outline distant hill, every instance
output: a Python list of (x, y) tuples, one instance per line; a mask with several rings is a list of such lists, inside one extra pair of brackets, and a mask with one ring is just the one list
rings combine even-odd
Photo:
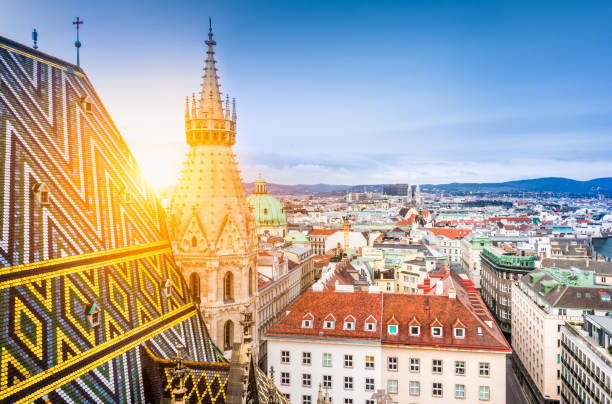
[[(541, 178), (494, 183), (461, 183), (435, 184), (421, 184), (421, 190), (425, 192), (466, 193), (508, 193), (525, 192), (588, 195), (595, 195), (599, 193), (612, 196), (612, 177), (600, 178), (584, 181), (579, 181), (567, 178), (553, 177)], [(268, 193), (282, 195), (305, 195), (344, 194), (348, 192), (382, 192), (384, 186), (389, 184), (376, 184), (351, 186), (347, 185), (316, 184), (310, 185), (301, 184), (295, 185), (288, 185), (268, 183)], [(247, 193), (253, 192), (254, 183), (244, 183)]]

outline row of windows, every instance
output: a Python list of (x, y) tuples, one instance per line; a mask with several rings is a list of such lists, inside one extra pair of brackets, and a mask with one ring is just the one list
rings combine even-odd
[[(333, 379), (332, 375), (322, 375), (322, 388), (333, 388)], [(366, 392), (374, 391), (375, 387), (375, 378), (365, 378), (364, 383), (364, 388)], [(355, 382), (353, 377), (348, 376), (343, 378), (343, 385), (344, 389), (349, 390), (353, 390)], [(281, 385), (287, 386), (291, 386), (291, 376), (289, 372), (281, 372)], [(302, 374), (302, 378), (301, 382), (303, 387), (312, 387), (312, 374)]]
[[(438, 382), (432, 383), (431, 396), (439, 398), (444, 397), (444, 388), (442, 383)], [(409, 394), (412, 396), (421, 396), (421, 386), (419, 381), (409, 381)], [(467, 399), (465, 384), (456, 384), (454, 390), (454, 397), (458, 399)], [(486, 401), (490, 400), (490, 386), (479, 386), (478, 395), (478, 399), (482, 401)], [(388, 393), (394, 394), (398, 392), (398, 384), (397, 380), (389, 380), (387, 386)], [(312, 404), (312, 395), (302, 395), (302, 404)], [(344, 404), (353, 404), (353, 398), (344, 398)], [(374, 404), (375, 400), (365, 400), (365, 404)], [(290, 399), (290, 394), (285, 394), (286, 397)], [(371, 389), (365, 391), (374, 391), (373, 386)], [(395, 404), (395, 402), (389, 402), (389, 404)]]
[[(479, 377), (490, 377), (490, 364), (487, 362), (479, 362)], [(387, 370), (394, 371), (399, 370), (399, 361), (397, 357), (387, 357)], [(438, 374), (443, 373), (443, 360), (437, 359), (432, 359), (432, 372)], [(419, 358), (410, 358), (409, 366), (410, 372), (420, 372), (421, 362)], [(465, 361), (455, 361), (455, 375), (465, 375), (466, 371), (466, 365)], [(345, 354), (343, 358), (343, 367), (348, 368), (353, 368), (354, 362), (353, 354)], [(375, 369), (375, 360), (374, 356), (365, 355), (364, 369)], [(322, 365), (326, 367), (332, 367), (332, 353), (323, 353)], [(311, 352), (302, 352), (302, 365), (312, 365), (312, 357)], [(281, 351), (281, 364), (290, 364), (290, 351)]]
[[(374, 356), (366, 355), (364, 359), (364, 365), (365, 369), (374, 369), (375, 365), (375, 360)], [(323, 353), (322, 360), (322, 365), (326, 367), (332, 367), (332, 353)], [(302, 352), (302, 365), (312, 365), (312, 357), (311, 352)], [(290, 351), (281, 351), (281, 364), (290, 364)], [(353, 355), (347, 354), (344, 357), (344, 367), (351, 368), (353, 367)]]

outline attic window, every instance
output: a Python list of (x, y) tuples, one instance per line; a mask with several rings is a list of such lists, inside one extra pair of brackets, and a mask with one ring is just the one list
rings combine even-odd
[(443, 336), (443, 328), (441, 327), (432, 327), (431, 330), (431, 336), (435, 338), (442, 338)]
[(397, 335), (398, 333), (398, 325), (394, 324), (389, 324), (388, 327), (388, 334), (391, 335)]
[(166, 298), (170, 297), (171, 296), (172, 286), (171, 282), (169, 279), (165, 281), (164, 288), (164, 294)]
[(355, 328), (355, 320), (352, 316), (348, 316), (348, 317), (344, 319), (344, 323), (343, 328), (345, 330), (354, 330)]
[(420, 326), (410, 326), (410, 336), (420, 336)]
[(477, 328), (477, 333), (478, 335), (482, 335), (483, 333), (482, 328), (483, 327), (479, 326)]
[(366, 331), (376, 331), (376, 325), (377, 323), (375, 319), (371, 316), (367, 318), (365, 322), (364, 329)]
[(454, 333), (454, 337), (457, 339), (464, 339), (465, 337), (465, 329), (463, 328), (455, 328), (453, 329)]
[(33, 194), (37, 201), (41, 206), (49, 206), (49, 188), (44, 182), (40, 182), (33, 185), (31, 189)]
[(268, 211), (267, 208), (264, 208), (264, 215), (267, 215)]
[(83, 109), (87, 114), (91, 114), (93, 111), (93, 105), (90, 97), (88, 96), (82, 96), (80, 100)]
[(98, 327), (100, 323), (100, 309), (97, 303), (93, 302), (87, 311), (87, 317), (90, 324), (92, 328)]
[(325, 320), (324, 323), (324, 329), (335, 329), (335, 321), (331, 320)]
[(313, 326), (313, 322), (314, 318), (312, 314), (310, 313), (306, 313), (303, 318), (302, 321), (302, 328), (312, 328)]

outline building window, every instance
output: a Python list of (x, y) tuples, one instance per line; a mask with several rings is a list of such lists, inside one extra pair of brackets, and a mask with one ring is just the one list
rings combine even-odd
[(302, 398), (302, 404), (312, 404), (312, 399), (311, 395), (303, 395)]
[(227, 350), (232, 349), (233, 339), (233, 323), (230, 319), (225, 323), (224, 328), (224, 349)]
[(227, 272), (224, 277), (224, 300), (228, 301), (229, 300), (233, 300), (233, 275), (231, 272)]
[(312, 320), (308, 319), (304, 319), (303, 321), (302, 319), (302, 328), (312, 328)]
[(197, 247), (197, 238), (196, 236), (192, 236), (191, 243), (191, 247)]
[(482, 363), (482, 361), (479, 365), (479, 376), (483, 377), (487, 377), (490, 376), (489, 367), (489, 363)]
[(465, 362), (463, 361), (456, 361), (455, 364), (455, 374), (458, 375), (465, 375)]
[(441, 327), (432, 327), (431, 329), (431, 333), (432, 337), (437, 338), (442, 338), (443, 336), (443, 328)]
[(420, 326), (410, 326), (410, 336), (420, 336)]
[(309, 352), (303, 352), (302, 363), (304, 365), (311, 365), (311, 353)]
[(388, 380), (388, 382), (387, 389), (388, 393), (397, 393), (398, 391), (398, 384), (397, 380)]
[(97, 303), (93, 302), (89, 307), (87, 311), (87, 318), (92, 328), (98, 327), (100, 323), (100, 309)]
[(432, 361), (432, 372), (437, 374), (441, 374), (443, 370), (443, 367), (442, 360), (434, 359)]
[(388, 357), (388, 370), (391, 371), (397, 371), (398, 369), (398, 358), (396, 357)]
[(45, 183), (41, 182), (42, 183), (37, 183), (33, 185), (31, 189), (37, 202), (42, 206), (46, 206), (49, 205), (49, 189), (48, 187)]
[(354, 317), (350, 316), (348, 316), (348, 317), (344, 319), (343, 329), (346, 330), (354, 330), (355, 328), (355, 321)]
[(482, 335), (483, 333), (482, 328), (483, 327), (479, 326), (477, 328), (477, 333), (478, 335)]
[(164, 294), (166, 298), (169, 298), (171, 296), (172, 290), (172, 284), (170, 280), (168, 279), (167, 279), (164, 285)]
[(465, 329), (463, 328), (454, 328), (454, 337), (457, 339), (464, 339), (465, 337)]
[(302, 374), (302, 385), (305, 387), (311, 387), (312, 383), (312, 381), (311, 374)]
[(335, 329), (335, 321), (333, 320), (325, 320), (324, 323), (324, 329)]
[(351, 398), (345, 398), (344, 400), (344, 404), (353, 404), (353, 399)]
[(348, 368), (352, 368), (353, 366), (353, 355), (344, 355), (344, 367)]
[(479, 389), (479, 400), (483, 400), (488, 401), (490, 398), (490, 393), (489, 386), (480, 386)]
[(323, 366), (326, 367), (331, 367), (332, 365), (332, 354), (330, 353), (324, 353), (323, 356)]
[(420, 394), (420, 382), (418, 381), (410, 381), (409, 388), (409, 394), (412, 396), (419, 396)]
[(323, 387), (326, 388), (332, 388), (332, 376), (330, 375), (323, 375)]
[(456, 384), (455, 387), (455, 398), (464, 399), (465, 397), (465, 385), (461, 384)]
[(284, 385), (289, 385), (290, 383), (290, 376), (289, 372), (281, 372), (281, 384)]
[(370, 356), (366, 355), (365, 360), (365, 369), (374, 369), (374, 356)]
[(285, 364), (289, 364), (290, 362), (290, 352), (288, 351), (281, 351), (281, 363)]
[(434, 382), (432, 386), (432, 396), (435, 397), (441, 397), (443, 396), (443, 392), (442, 383), (436, 382)]
[(420, 370), (420, 360), (415, 358), (411, 358), (410, 361), (410, 371), (413, 372), (419, 372)]
[(364, 329), (366, 331), (376, 331), (376, 321), (371, 316), (366, 320), (365, 324)]
[(199, 275), (195, 272), (193, 272), (190, 276), (190, 284), (192, 299), (195, 302), (199, 304), (200, 302), (200, 280)]
[(344, 389), (351, 390), (353, 389), (353, 377), (345, 376), (344, 379)]
[(375, 386), (374, 379), (375, 378), (366, 378), (365, 381), (365, 391), (367, 392), (374, 391)]
[(251, 268), (249, 268), (249, 275), (248, 286), (249, 296), (252, 296), (254, 292), (253, 288), (254, 284), (254, 280), (253, 269)]
[(365, 404), (376, 404), (375, 400), (370, 399), (366, 399), (365, 402)]
[(388, 334), (391, 335), (397, 335), (398, 333), (398, 326), (396, 325), (388, 325)]

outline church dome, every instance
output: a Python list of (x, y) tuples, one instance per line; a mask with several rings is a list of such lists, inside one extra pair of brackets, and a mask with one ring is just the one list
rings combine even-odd
[(265, 180), (260, 175), (255, 181), (255, 192), (247, 197), (247, 202), (251, 209), (257, 226), (287, 226), (287, 220), (284, 208), (280, 201), (267, 193)]

